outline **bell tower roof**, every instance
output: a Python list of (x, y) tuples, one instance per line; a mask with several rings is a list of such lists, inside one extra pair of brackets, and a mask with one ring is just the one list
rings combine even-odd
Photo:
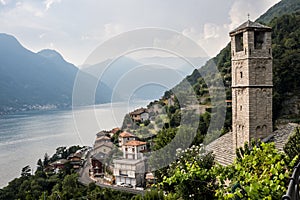
[(245, 30), (258, 30), (270, 32), (272, 30), (271, 27), (266, 26), (256, 22), (253, 22), (249, 20), (247, 21), (229, 33), (231, 37), (232, 36), (235, 35), (244, 31)]

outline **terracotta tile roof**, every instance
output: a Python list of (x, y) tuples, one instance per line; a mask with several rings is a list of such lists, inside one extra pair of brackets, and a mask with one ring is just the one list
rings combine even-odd
[(128, 146), (139, 146), (144, 145), (147, 143), (145, 142), (134, 140), (132, 140), (123, 145)]
[(147, 112), (149, 111), (145, 108), (141, 108), (137, 109), (132, 112), (130, 112), (130, 115), (139, 115), (143, 113)]
[(115, 128), (110, 131), (114, 134), (120, 130), (120, 128)]
[(128, 132), (123, 132), (118, 136), (121, 137), (125, 138), (130, 137), (136, 137), (134, 135)]

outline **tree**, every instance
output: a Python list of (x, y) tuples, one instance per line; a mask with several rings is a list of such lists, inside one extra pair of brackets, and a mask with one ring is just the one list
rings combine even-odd
[(21, 172), (21, 176), (24, 177), (29, 177), (31, 174), (31, 169), (29, 165), (28, 165), (24, 167), (23, 167)]
[(39, 159), (37, 163), (37, 171), (43, 171), (44, 169), (44, 165), (41, 159)]
[(78, 175), (76, 174), (72, 174), (70, 175), (66, 175), (62, 183), (62, 188), (63, 196), (67, 199), (69, 199), (73, 197), (77, 197), (79, 185), (78, 187)]
[(43, 165), (44, 167), (48, 166), (48, 165), (50, 161), (49, 156), (46, 152), (44, 156)]

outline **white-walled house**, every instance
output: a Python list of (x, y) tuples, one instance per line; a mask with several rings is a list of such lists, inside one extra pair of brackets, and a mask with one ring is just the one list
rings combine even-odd
[(144, 184), (145, 176), (145, 159), (147, 158), (144, 158), (142, 152), (146, 151), (146, 142), (139, 141), (135, 140), (131, 140), (126, 143), (122, 146), (123, 154), (123, 159), (115, 159), (113, 160), (114, 166), (114, 175), (116, 179), (116, 183), (121, 182), (128, 184), (130, 184), (135, 187), (136, 186), (141, 186)]
[(139, 186), (143, 184), (144, 183), (145, 167), (145, 163), (144, 159), (116, 159), (113, 161), (114, 165), (114, 174), (116, 182), (116, 183), (121, 182), (128, 184), (130, 184), (135, 187), (135, 186)]
[(128, 142), (132, 140), (136, 140), (136, 136), (128, 132), (124, 132), (120, 133), (120, 134), (118, 138), (120, 148), (121, 147)]
[(131, 119), (135, 122), (144, 122), (144, 121), (149, 119), (149, 114), (148, 109), (144, 108), (140, 108), (135, 110), (134, 111), (129, 113)]
[(138, 159), (142, 158), (142, 152), (146, 150), (146, 142), (139, 141), (135, 140), (131, 140), (122, 146), (123, 156), (126, 159)]

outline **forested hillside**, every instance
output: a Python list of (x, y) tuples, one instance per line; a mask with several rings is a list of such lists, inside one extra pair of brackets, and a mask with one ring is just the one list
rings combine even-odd
[[(300, 67), (300, 40), (299, 42), (300, 34), (300, 11), (292, 14), (275, 17), (270, 23), (264, 23), (273, 29), (272, 35), (273, 59), (273, 82), (274, 86), (273, 95), (274, 93), (273, 102), (273, 116), (274, 120), (285, 118), (292, 120), (298, 120), (300, 117), (299, 107), (300, 103), (299, 98), (299, 89), (300, 83), (299, 79)], [(231, 64), (230, 45), (228, 44), (218, 55), (207, 62), (203, 67), (199, 69), (204, 71), (208, 69), (212, 63), (215, 63), (219, 70), (223, 78), (224, 85), (226, 89), (226, 98), (231, 100)], [(193, 87), (199, 99), (203, 99), (203, 97), (209, 97), (206, 85), (198, 70), (195, 70), (191, 75), (186, 77), (186, 79)], [(188, 94), (182, 85), (185, 82), (183, 81), (172, 90), (179, 90), (187, 96)], [(258, 21), (262, 21), (262, 19), (267, 19), (264, 14)]]

